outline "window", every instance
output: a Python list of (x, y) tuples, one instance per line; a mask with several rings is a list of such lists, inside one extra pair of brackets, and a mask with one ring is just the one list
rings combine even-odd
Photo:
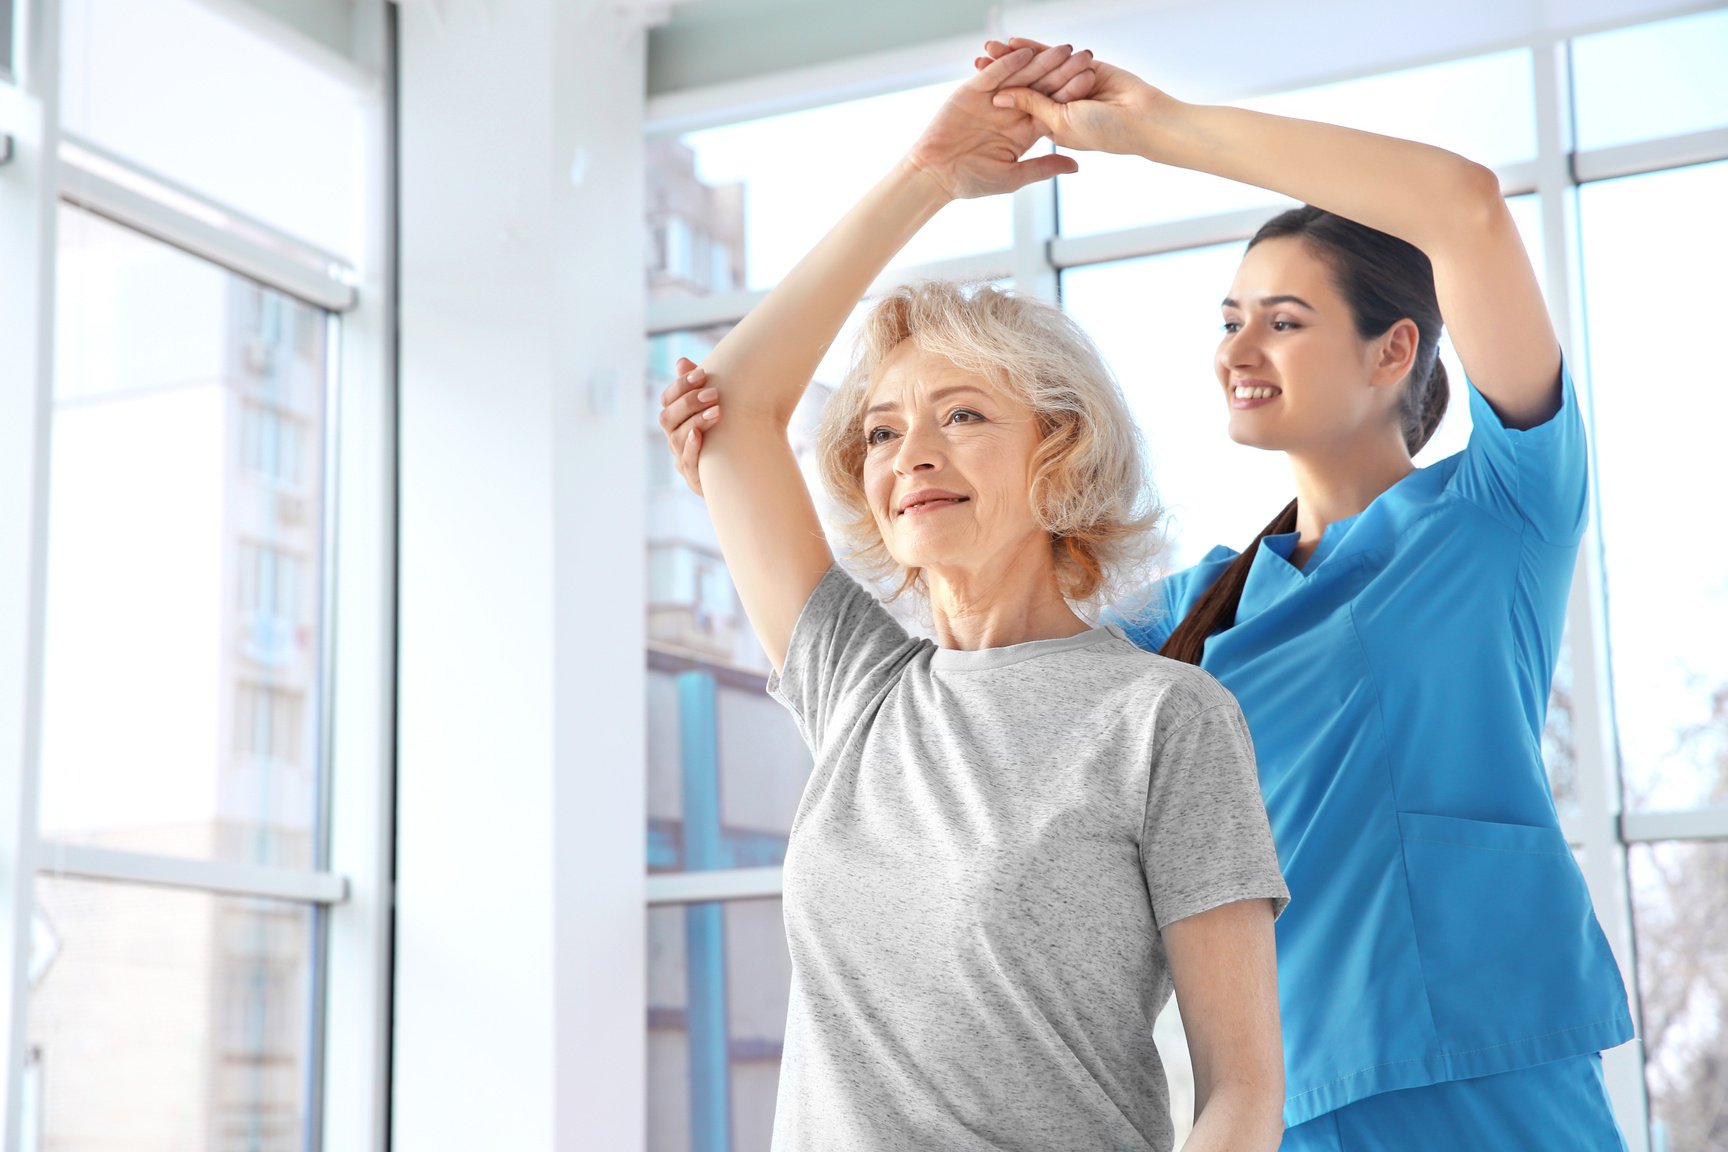
[[(690, 269), (701, 274), (700, 292), (720, 292), (734, 286), (763, 290), (775, 284), (852, 203), (856, 191), (869, 186), (892, 166), (946, 97), (952, 84), (942, 84), (649, 141), (648, 197), (651, 231), (662, 221), (682, 220), (690, 240), (700, 232), (713, 245), (705, 259), (692, 242), (687, 258), (670, 234), (656, 252), (677, 281), (676, 260), (688, 259)], [(951, 203), (901, 255), (899, 266), (1008, 248), (1012, 239), (1011, 202), (1005, 197)], [(659, 297), (676, 288), (650, 278), (650, 292)]]
[[(1700, 1152), (1721, 1147), (1728, 1136), (1728, 1073), (1721, 1056), (1728, 1047), (1724, 1010), (1728, 997), (1728, 842), (1645, 843), (1630, 850), (1630, 868), (1636, 928), (1641, 1014), (1639, 1033), (1643, 1045), (1651, 1111), (1652, 1147), (1677, 1152)], [(1728, 728), (1728, 710), (1718, 714), (1715, 747), (1718, 803), (1728, 799), (1728, 744), (1720, 737)]]
[(331, 72), (311, 66), (251, 28), (196, 0), (68, 0), (61, 4), (61, 119), (66, 132), (246, 214), (289, 235), (350, 260), (359, 256), (365, 119), (354, 89)]
[[(385, 46), (387, 11), (377, 0), (331, 7), (337, 42), (323, 48), (285, 22), (303, 15), (187, 0), (78, 0), (38, 6), (0, 0), (0, 31), (29, 90), (0, 90), (8, 130), (26, 124), (19, 162), (0, 168), (0, 296), (11, 374), (3, 374), (9, 458), (38, 480), (5, 488), (5, 553), (25, 581), (3, 580), (12, 664), (32, 682), (7, 725), (40, 734), (0, 759), (0, 806), (28, 821), (2, 853), (8, 873), (35, 877), (0, 896), (0, 920), (30, 932), (28, 971), (1, 1014), (21, 1022), (21, 1127), (7, 1142), (31, 1149), (112, 1146), (268, 1152), (365, 1145), (385, 1089), (380, 991), (387, 987), (388, 817), (329, 822), (326, 813), (362, 810), (387, 784), (387, 743), (367, 740), (388, 711), (382, 660), (392, 614), (385, 549), (333, 548), (334, 539), (390, 539), (387, 359), (361, 356), (354, 331), (387, 348), (395, 338), (379, 258), (392, 231), (385, 176), (388, 86), (367, 52)], [(324, 1082), (325, 1034), (339, 1061), (359, 1064)], [(344, 716), (334, 723), (321, 704), (341, 684)], [(347, 493), (341, 522), (327, 513), (336, 486)], [(338, 584), (347, 591), (340, 627), (330, 611)], [(348, 421), (333, 420), (338, 378)]]
[(648, 1072), (650, 1091), (648, 1152), (681, 1152), (694, 1148), (763, 1152), (770, 1147), (791, 973), (778, 900), (741, 900), (652, 909), (649, 914), (649, 959)]
[(44, 876), (36, 884), (37, 906), (60, 940), (58, 955), (32, 985), (27, 1035), (42, 1070), (41, 1147), (103, 1147), (122, 1137), (138, 1147), (186, 1149), (244, 1148), (265, 1152), (301, 1152), (309, 1102), (306, 1090), (315, 913), (294, 905), (151, 887)]
[[(1412, 138), (1467, 154), (1482, 163), (1498, 166), (1535, 159), (1536, 141), (1529, 53), (1512, 51), (1242, 101), (1242, 106), (1280, 115), (1319, 120)], [(1239, 210), (1264, 208), (1267, 215), (1293, 203), (1264, 190), (1183, 169), (1155, 166), (1139, 158), (1092, 153), (1080, 156), (1081, 172), (1059, 178), (1060, 229), (1064, 235), (1078, 235)]]
[[(198, 259), (84, 213), (66, 208), (61, 218), (60, 355), (53, 426), (43, 733), (42, 834), (114, 848), (210, 857), (245, 849), (220, 830), (264, 821), (308, 838), (318, 805), (313, 790), (298, 793), (293, 811), (232, 783), (253, 769), (223, 733), (233, 700), (248, 701), (245, 731), (265, 733), (276, 762), (294, 760), (303, 780), (316, 780), (316, 743), (287, 736), (312, 717), (289, 720), (282, 704), (263, 706), (269, 692), (314, 693), (320, 672), (318, 560), (323, 548), (320, 516), (283, 517), (275, 493), (249, 483), (240, 461), (253, 380), (234, 352), (259, 339), (258, 288)], [(270, 377), (286, 386), (322, 370), (285, 354)], [(312, 309), (268, 293), (270, 311), (292, 324)], [(268, 690), (252, 678), (265, 669), (274, 678)], [(279, 324), (262, 334), (282, 339)]]
[(1718, 270), (1728, 259), (1728, 229), (1720, 210), (1728, 200), (1728, 161), (1585, 185), (1579, 194), (1594, 434), (1615, 712), (1627, 807), (1633, 809), (1676, 809), (1726, 801), (1718, 743), (1728, 691), (1728, 544), (1698, 517), (1696, 502), (1683, 494), (1712, 490), (1722, 473), (1719, 429), (1728, 421), (1728, 402), (1719, 368), (1699, 366), (1689, 334), (1712, 330), (1697, 310), (1708, 309)]
[(1659, 137), (1707, 130), (1728, 125), (1728, 72), (1721, 64), (1728, 56), (1728, 10), (1720, 10), (1578, 38), (1572, 42), (1577, 143), (1580, 148), (1597, 149)]
[[(323, 550), (322, 517), (315, 514), (323, 397), (323, 314), (177, 250), (70, 207), (61, 216), (59, 363), (53, 418), (43, 736), (41, 835), (55, 842), (138, 854), (313, 869), (322, 789), (314, 700), (321, 673), (317, 560)], [(41, 1127), (44, 1147), (105, 1141), (122, 1128), (150, 1146), (300, 1149), (305, 1133), (315, 907), (45, 875), (38, 882), (38, 908), (57, 950), (32, 990), (32, 1040), (44, 1070)], [(305, 507), (284, 509), (275, 484), (258, 485), (259, 473), (294, 481)], [(321, 333), (314, 345), (296, 343), (297, 327)], [(299, 415), (255, 402), (261, 390)]]

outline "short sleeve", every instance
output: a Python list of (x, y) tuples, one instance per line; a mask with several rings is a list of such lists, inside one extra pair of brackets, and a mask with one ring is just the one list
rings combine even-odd
[(917, 652), (929, 644), (911, 637), (873, 596), (837, 564), (832, 566), (810, 595), (795, 624), (782, 671), (769, 677), (768, 693), (791, 711), (809, 748), (817, 753), (829, 739), (832, 718), (837, 715), (855, 717), (868, 713), (870, 701), (878, 697)]
[(1581, 538), (1587, 518), (1588, 465), (1585, 429), (1569, 370), (1562, 364), (1560, 381), (1562, 402), (1559, 411), (1543, 424), (1524, 430), (1508, 428), (1474, 384), (1467, 386), (1473, 430), (1451, 485), (1458, 494), (1504, 522), (1531, 528), (1541, 540), (1554, 545), (1573, 545)]
[(1155, 919), (1160, 927), (1228, 903), (1255, 898), (1272, 899), (1276, 916), (1289, 903), (1256, 774), (1254, 754), (1247, 726), (1233, 698), (1208, 706), (1174, 728), (1158, 747), (1149, 785), (1140, 852)]

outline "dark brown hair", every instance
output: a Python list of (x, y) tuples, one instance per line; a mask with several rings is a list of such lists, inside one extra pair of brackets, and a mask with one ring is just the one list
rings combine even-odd
[[(1418, 248), (1398, 238), (1308, 205), (1280, 213), (1261, 227), (1249, 243), (1249, 249), (1266, 240), (1296, 236), (1329, 265), (1335, 285), (1350, 310), (1356, 332), (1364, 341), (1382, 336), (1399, 320), (1408, 318), (1418, 326), (1418, 345), (1402, 398), (1403, 435), (1412, 456), (1429, 440), (1445, 413), (1449, 397), (1447, 373), (1437, 354), (1442, 322), (1430, 261)], [(1199, 598), (1162, 647), (1161, 655), (1199, 665), (1207, 638), (1232, 626), (1253, 559), (1264, 537), (1296, 531), (1297, 503), (1292, 499)]]

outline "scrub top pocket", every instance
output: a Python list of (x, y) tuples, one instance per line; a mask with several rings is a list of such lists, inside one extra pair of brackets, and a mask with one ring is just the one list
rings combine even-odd
[[(1558, 829), (1416, 813), (1398, 813), (1418, 948), (1441, 1048), (1455, 1056), (1488, 1049), (1512, 1034), (1540, 1044), (1544, 1022), (1569, 1019), (1591, 1022), (1624, 1012), (1624, 1006), (1600, 980), (1601, 965), (1614, 963), (1605, 938), (1595, 920), (1585, 883), (1563, 834)], [(1588, 939), (1591, 947), (1566, 957), (1540, 943), (1551, 939)], [(1600, 1001), (1598, 1013), (1580, 1013), (1591, 1001)]]

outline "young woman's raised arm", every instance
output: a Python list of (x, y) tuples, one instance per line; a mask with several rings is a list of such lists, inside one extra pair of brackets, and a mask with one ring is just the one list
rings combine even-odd
[[(1140, 155), (1157, 162), (1202, 171), (1276, 191), (1398, 237), (1421, 249), (1432, 262), (1441, 311), (1468, 376), (1510, 427), (1531, 427), (1551, 417), (1560, 407), (1558, 343), (1529, 260), (1492, 171), (1444, 149), (1347, 128), (1227, 107), (1185, 104), (1122, 70), (1098, 63), (1092, 96), (1065, 104), (1024, 88), (1000, 97), (1037, 117), (1059, 146)], [(988, 45), (991, 55), (1036, 44), (1017, 40)]]
[(1090, 57), (1065, 47), (1009, 52), (956, 89), (911, 150), (716, 347), (700, 369), (681, 361), (680, 372), (687, 382), (711, 386), (725, 395), (725, 421), (712, 423), (700, 455), (701, 484), (726, 562), (751, 622), (776, 670), (782, 667), (796, 618), (833, 559), (786, 436), (791, 414), (823, 355), (858, 300), (901, 247), (949, 200), (1007, 191), (1078, 167), (1071, 158), (1048, 155), (1021, 162), (1019, 158), (1042, 134), (1036, 122), (1021, 112), (992, 105), (992, 94), (1002, 86), (1036, 84), (1055, 92), (1079, 90)]

